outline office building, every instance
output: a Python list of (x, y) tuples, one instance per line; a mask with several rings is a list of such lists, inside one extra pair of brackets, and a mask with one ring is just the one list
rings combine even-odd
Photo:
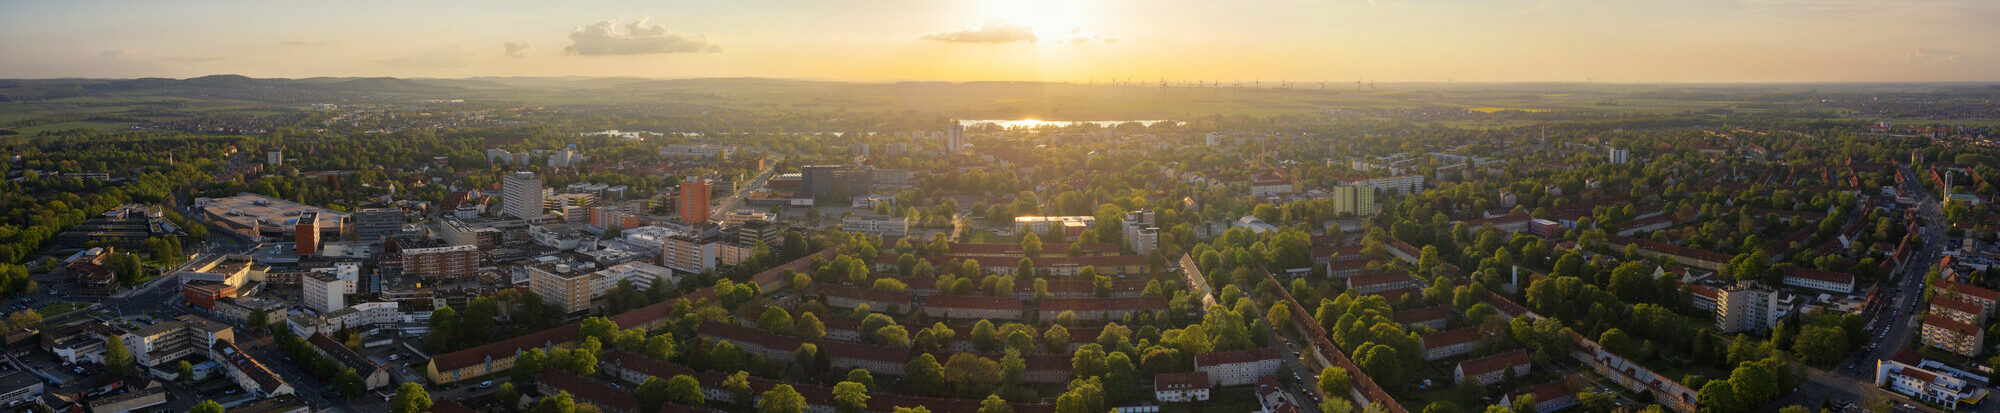
[(817, 200), (829, 200), (850, 201), (852, 197), (867, 194), (873, 186), (873, 174), (871, 169), (840, 165), (810, 165), (801, 167), (801, 187), (807, 195)]
[(506, 215), (518, 218), (531, 220), (540, 218), (543, 212), (545, 195), (543, 188), (543, 181), (531, 172), (516, 172), (506, 176), (503, 180), (503, 211)]
[(362, 241), (377, 241), (389, 236), (396, 235), (401, 231), (404, 224), (403, 212), (395, 208), (362, 208), (353, 214), (355, 235)]
[(662, 257), (664, 266), (683, 273), (703, 273), (715, 270), (718, 261), (720, 238), (719, 233), (711, 226), (698, 226), (689, 232), (684, 232), (671, 235), (667, 239)]
[(909, 225), (908, 218), (881, 216), (868, 217), (858, 216), (850, 216), (841, 221), (842, 230), (849, 233), (858, 233), (874, 235), (887, 238), (897, 238), (909, 236)]
[(677, 203), (677, 207), (681, 222), (694, 223), (700, 223), (708, 221), (710, 217), (711, 204), (710, 197), (712, 189), (709, 180), (696, 177), (688, 177), (681, 183)]
[(217, 341), (208, 346), (209, 358), (221, 365), (227, 376), (240, 387), (247, 390), (258, 399), (294, 394), (295, 389), (261, 362), (239, 348), (231, 341)]
[(483, 256), (476, 245), (443, 245), (442, 243), (412, 241), (405, 243), (397, 243), (397, 248), (392, 252), (385, 250), (385, 255), (393, 253), (400, 259), (402, 275), (422, 277), (426, 279), (459, 279), (475, 275), (483, 260)]

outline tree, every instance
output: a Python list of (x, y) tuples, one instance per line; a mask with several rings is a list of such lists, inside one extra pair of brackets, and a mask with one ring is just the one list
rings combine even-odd
[(1005, 400), (997, 395), (989, 395), (981, 402), (981, 406), (975, 413), (1012, 413), (1011, 405)]
[(634, 396), (640, 404), (641, 411), (658, 411), (661, 405), (669, 399), (669, 385), (667, 381), (649, 375), (634, 391)]
[(1101, 346), (1085, 345), (1072, 355), (1072, 373), (1074, 377), (1085, 378), (1103, 375), (1108, 368), (1107, 354), (1102, 350)]
[(192, 383), (192, 366), (187, 360), (182, 360), (176, 364), (176, 368), (177, 378), (183, 383)]
[(871, 373), (867, 370), (859, 368), (854, 368), (846, 374), (844, 381), (857, 383), (862, 385), (867, 389), (871, 391), (875, 388), (875, 383)]
[(1458, 413), (1459, 409), (1456, 404), (1448, 401), (1435, 401), (1425, 406), (1425, 408), (1421, 411), (1424, 413)]
[(792, 317), (787, 311), (779, 307), (774, 306), (770, 307), (766, 307), (757, 319), (756, 323), (759, 328), (772, 333), (784, 334), (793, 330), (794, 324)]
[(1136, 399), (1135, 390), (1140, 388), (1139, 383), (1139, 377), (1134, 364), (1130, 357), (1124, 352), (1110, 352), (1106, 360), (1106, 369), (1103, 382), (1107, 391), (1107, 402), (1114, 405), (1122, 405)]
[(666, 391), (667, 401), (676, 404), (688, 406), (703, 406), (705, 399), (698, 381), (694, 378), (684, 374), (668, 379)]
[(1352, 378), (1351, 373), (1344, 368), (1331, 366), (1323, 369), (1319, 377), (1318, 385), (1322, 394), (1327, 397), (1347, 397), (1351, 391)]
[(799, 337), (809, 339), (818, 339), (825, 336), (825, 326), (817, 316), (810, 312), (804, 312), (799, 316), (797, 321), (794, 325), (794, 334)]
[(576, 413), (577, 406), (572, 395), (566, 391), (561, 391), (554, 396), (541, 398), (536, 404), (534, 408), (537, 413)]
[(204, 401), (193, 406), (188, 411), (188, 413), (224, 413), (225, 411), (224, 407), (219, 403), (213, 400), (204, 400)]
[(739, 371), (726, 377), (721, 384), (722, 390), (730, 394), (732, 399), (739, 405), (747, 407), (750, 406), (752, 395), (752, 389), (748, 381), (749, 373), (746, 371)]
[(992, 392), (992, 387), (1000, 380), (1000, 366), (992, 360), (968, 353), (956, 353), (951, 356), (943, 366), (943, 375), (946, 383), (951, 385), (961, 397), (976, 397), (981, 394), (988, 394)]
[(106, 365), (112, 369), (117, 375), (122, 376), (127, 374), (133, 362), (133, 359), (123, 340), (116, 339), (106, 340), (106, 347), (104, 359)]
[(519, 407), (521, 395), (512, 382), (501, 383), (497, 390), (496, 394), (499, 399), (508, 410), (512, 410)]
[(434, 353), (444, 353), (455, 349), (456, 340), (454, 334), (458, 325), (456, 309), (446, 306), (434, 310), (428, 322), (429, 326), (429, 333), (425, 339), (426, 348)]
[(421, 384), (414, 382), (405, 382), (399, 386), (398, 390), (390, 405), (392, 413), (420, 413), (428, 411), (432, 404), (430, 396)]
[(1632, 339), (1621, 330), (1617, 328), (1613, 328), (1606, 331), (1600, 335), (1599, 342), (1605, 350), (1614, 354), (1625, 355), (1633, 355)]
[[(1020, 244), (1023, 251), (1026, 255), (1031, 257), (1039, 255), (1043, 247), (1043, 243), (1038, 235), (1031, 231), (1024, 231)], [(1026, 274), (1019, 274), (1025, 277)]]
[(1052, 353), (1059, 354), (1063, 352), (1067, 349), (1070, 338), (1068, 330), (1061, 325), (1052, 325), (1043, 334), (1046, 350)]
[(802, 395), (791, 386), (787, 384), (777, 384), (761, 395), (756, 404), (758, 413), (802, 413), (806, 407), (806, 403)]
[(913, 358), (905, 367), (904, 381), (911, 392), (918, 395), (931, 396), (941, 396), (943, 392), (942, 384), (946, 383), (942, 367), (933, 355), (924, 353)]
[(252, 331), (260, 331), (270, 325), (269, 316), (268, 312), (262, 308), (256, 308), (251, 312), (247, 318), (247, 323)]
[(538, 374), (547, 367), (547, 357), (541, 348), (530, 348), (515, 358), (516, 359), (509, 373), (516, 382), (526, 382), (532, 377)]
[(984, 352), (988, 352), (997, 350), (1000, 344), (1000, 339), (993, 323), (984, 319), (982, 319), (976, 322), (970, 334), (970, 338), (975, 347)]
[(337, 392), (348, 398), (353, 398), (361, 396), (365, 391), (365, 383), (354, 368), (346, 368), (333, 380), (333, 385)]
[(867, 386), (859, 383), (843, 381), (834, 386), (832, 392), (839, 411), (845, 413), (855, 413), (862, 412), (867, 407), (867, 403), (870, 397)]

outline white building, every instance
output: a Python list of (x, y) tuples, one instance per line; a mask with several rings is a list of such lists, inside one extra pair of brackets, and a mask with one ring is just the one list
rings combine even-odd
[(1717, 291), (1715, 318), (1718, 330), (1723, 333), (1733, 333), (1745, 331), (1767, 331), (1774, 327), (1782, 318), (1790, 314), (1797, 298), (1790, 294), (1776, 291), (1748, 282), (1741, 282)]
[(1375, 188), (1371, 186), (1353, 186), (1339, 186), (1332, 188), (1335, 213), (1347, 213), (1356, 216), (1369, 216), (1377, 214), (1379, 210), (1375, 200)]
[(631, 280), (635, 288), (643, 291), (649, 289), (654, 284), (660, 282), (666, 282), (670, 288), (678, 285), (680, 278), (671, 270), (665, 267), (643, 262), (629, 262), (609, 267), (599, 272), (599, 280), (592, 286), (593, 294), (600, 297), (607, 291), (615, 287), (620, 280)]
[(347, 288), (346, 283), (333, 275), (319, 272), (308, 272), (301, 275), (302, 296), (305, 306), (323, 314), (329, 313), (345, 307), (344, 299)]
[(1956, 410), (1960, 402), (1980, 394), (1976, 386), (1969, 386), (1965, 380), (1951, 375), (1918, 367), (1914, 362), (1917, 357), (1915, 353), (1907, 351), (1888, 360), (1879, 361), (1875, 374), (1875, 385), (1925, 402), (1941, 404), (1948, 410)]
[(1209, 147), (1218, 147), (1222, 146), (1226, 138), (1226, 134), (1219, 132), (1210, 132), (1205, 135), (1205, 145)]
[(704, 144), (670, 144), (659, 149), (659, 154), (664, 157), (677, 158), (711, 158), (719, 156), (727, 157), (735, 151), (733, 147)]
[(851, 216), (841, 221), (842, 230), (851, 233), (862, 233), (894, 238), (908, 236), (909, 232), (908, 218), (886, 217), (871, 217)]
[(1180, 373), (1163, 373), (1156, 375), (1155, 388), (1156, 400), (1162, 402), (1182, 402), (1205, 401), (1210, 399), (1210, 380), (1207, 374), (1201, 371)]
[(945, 137), (946, 139), (944, 148), (947, 153), (957, 153), (967, 149), (967, 144), (965, 134), (966, 130), (965, 126), (954, 120), (948, 130)]
[(1150, 210), (1128, 211), (1121, 223), (1126, 246), (1140, 255), (1146, 254), (1158, 247), (1158, 235), (1160, 230), (1156, 225), (1156, 214)]
[(542, 187), (543, 181), (531, 172), (517, 172), (506, 176), (503, 180), (503, 212), (507, 215), (523, 219), (536, 219), (541, 218), (544, 206), (545, 193)]
[(1624, 164), (1629, 162), (1629, 150), (1613, 147), (1608, 149), (1609, 162), (1615, 164)]

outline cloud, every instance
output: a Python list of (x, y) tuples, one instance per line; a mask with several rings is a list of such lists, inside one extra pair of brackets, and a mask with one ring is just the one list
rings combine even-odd
[(920, 39), (956, 43), (1000, 43), (1023, 42), (1035, 42), (1039, 39), (1030, 27), (998, 20), (985, 23), (978, 27), (923, 35)]
[(1906, 56), (1908, 60), (1914, 62), (1945, 63), (1959, 63), (1964, 57), (1963, 53), (1955, 50), (1927, 48), (1916, 48)]
[(505, 54), (510, 57), (521, 58), (527, 56), (527, 52), (532, 47), (531, 43), (525, 42), (505, 42), (504, 45)]
[(564, 54), (590, 56), (683, 53), (718, 53), (722, 49), (702, 35), (686, 35), (674, 33), (659, 25), (648, 25), (646, 19), (640, 19), (629, 24), (621, 24), (621, 20), (613, 19), (575, 28), (569, 36), (573, 44), (565, 48)]

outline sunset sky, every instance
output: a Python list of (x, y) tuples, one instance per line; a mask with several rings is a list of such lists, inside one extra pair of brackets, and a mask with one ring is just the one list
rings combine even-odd
[(1179, 81), (1538, 81), (1748, 82), (1765, 81), (2000, 81), (2000, 1), (1976, 0), (1551, 0), (1543, 1), (1187, 0), (875, 0), (621, 1), (617, 0), (447, 1), (216, 1), (0, 0), (0, 78), (190, 76), (229, 73), (260, 77), (369, 76), (424, 77), (524, 76), (767, 77), (870, 81), (916, 80)]

